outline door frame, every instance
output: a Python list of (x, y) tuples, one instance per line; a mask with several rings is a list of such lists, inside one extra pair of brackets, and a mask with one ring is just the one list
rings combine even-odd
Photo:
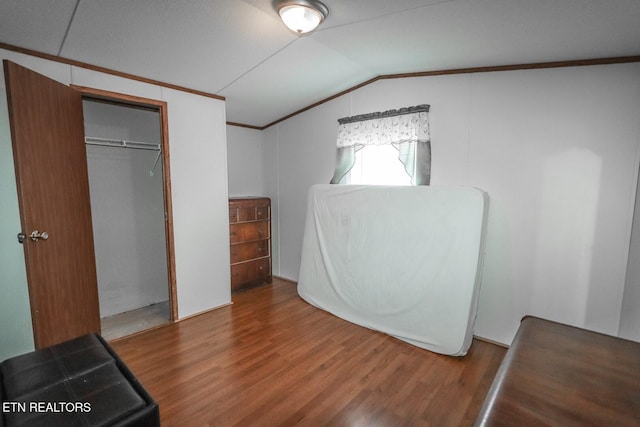
[(80, 92), (83, 99), (101, 100), (123, 105), (158, 110), (161, 123), (161, 157), (163, 168), (163, 186), (165, 221), (165, 233), (168, 280), (170, 322), (175, 322), (178, 318), (178, 306), (177, 297), (174, 241), (171, 188), (168, 121), (167, 102), (88, 87), (75, 85), (69, 86)]

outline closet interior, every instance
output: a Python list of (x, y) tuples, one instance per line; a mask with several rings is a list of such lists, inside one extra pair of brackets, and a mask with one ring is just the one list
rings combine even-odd
[(95, 251), (102, 334), (106, 339), (118, 338), (168, 322), (171, 318), (164, 197), (164, 172), (162, 150), (162, 125), (159, 109), (125, 104), (86, 97), (83, 101), (84, 121)]

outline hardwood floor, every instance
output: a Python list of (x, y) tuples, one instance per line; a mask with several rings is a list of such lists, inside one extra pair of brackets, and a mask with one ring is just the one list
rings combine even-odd
[(435, 354), (374, 331), (357, 326), (311, 306), (298, 297), (295, 284), (275, 278), (274, 283), (234, 295), (234, 304), (173, 324), (112, 342), (114, 348), (159, 404), (163, 426), (444, 426), (472, 425), (506, 350), (499, 346), (475, 339), (466, 357), (458, 358)]

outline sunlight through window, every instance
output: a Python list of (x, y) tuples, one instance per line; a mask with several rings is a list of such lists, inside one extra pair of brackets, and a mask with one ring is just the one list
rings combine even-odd
[(398, 150), (391, 145), (369, 145), (356, 152), (354, 166), (345, 178), (345, 182), (349, 184), (380, 185), (411, 185), (411, 178), (398, 158)]

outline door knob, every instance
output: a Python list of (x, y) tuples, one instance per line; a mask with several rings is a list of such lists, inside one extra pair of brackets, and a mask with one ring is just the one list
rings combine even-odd
[(35, 242), (36, 242), (39, 240), (47, 240), (48, 238), (49, 237), (47, 232), (42, 232), (41, 234), (38, 230), (34, 230), (30, 235), (31, 240)]

